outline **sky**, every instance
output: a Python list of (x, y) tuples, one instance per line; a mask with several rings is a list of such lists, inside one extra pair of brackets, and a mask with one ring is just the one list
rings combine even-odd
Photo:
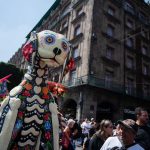
[[(54, 2), (56, 0), (0, 0), (0, 61), (7, 62), (15, 53), (21, 46), (26, 40), (26, 36), (34, 27), (47, 11), (51, 6)], [(147, 1), (149, 0), (145, 0)]]
[(6, 62), (10, 59), (26, 40), (26, 36), (34, 27), (47, 11), (55, 1), (56, 0), (0, 0), (0, 61)]

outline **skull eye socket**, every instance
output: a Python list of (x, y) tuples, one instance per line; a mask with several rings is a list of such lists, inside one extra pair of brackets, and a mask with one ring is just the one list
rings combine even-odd
[(62, 43), (62, 47), (66, 52), (68, 49), (68, 44), (67, 43), (63, 41)]
[(49, 37), (46, 39), (48, 43), (52, 43), (53, 41), (54, 40), (50, 37)]
[(47, 37), (46, 35), (45, 42), (48, 44), (54, 44), (56, 39), (55, 36), (56, 35), (48, 35)]

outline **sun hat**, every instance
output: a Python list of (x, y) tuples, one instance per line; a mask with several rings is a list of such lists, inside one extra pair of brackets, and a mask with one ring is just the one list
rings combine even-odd
[(122, 125), (127, 128), (130, 129), (135, 133), (137, 132), (138, 128), (138, 126), (134, 120), (130, 119), (127, 119), (122, 121), (120, 120), (119, 119), (118, 124)]

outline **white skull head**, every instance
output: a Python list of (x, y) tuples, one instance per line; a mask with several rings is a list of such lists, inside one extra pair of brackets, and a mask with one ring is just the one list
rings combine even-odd
[[(41, 60), (50, 67), (57, 67), (64, 64), (62, 63), (64, 63), (68, 53), (70, 49), (69, 47), (69, 43), (65, 37), (61, 34), (48, 30), (45, 30), (38, 33), (32, 32), (32, 33), (29, 40), (28, 40), (22, 48), (23, 54), (26, 60), (32, 65), (34, 65), (34, 62), (35, 56), (39, 56), (40, 60)], [(35, 55), (36, 54), (38, 55)]]
[(48, 66), (53, 67), (57, 67), (63, 64), (66, 58), (69, 51), (69, 44), (66, 38), (61, 34), (56, 33), (49, 30), (47, 30), (37, 33), (38, 43), (38, 53), (42, 61), (43, 60)]

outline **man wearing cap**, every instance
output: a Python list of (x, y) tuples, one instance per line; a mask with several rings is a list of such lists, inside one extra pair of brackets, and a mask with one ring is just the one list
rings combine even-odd
[(148, 124), (149, 118), (147, 110), (141, 107), (137, 107), (135, 110), (135, 114), (137, 119), (136, 122), (136, 123), (138, 126), (138, 130), (137, 135), (135, 139), (135, 141), (139, 143), (145, 150), (150, 150), (150, 127), (148, 127)]
[(100, 150), (145, 150), (138, 144), (134, 142), (136, 141), (134, 141), (138, 128), (138, 127), (134, 120), (130, 119), (125, 119), (127, 120), (119, 121), (118, 120), (119, 128), (119, 132), (118, 130), (119, 134), (117, 136), (111, 137), (106, 140), (104, 144)]

